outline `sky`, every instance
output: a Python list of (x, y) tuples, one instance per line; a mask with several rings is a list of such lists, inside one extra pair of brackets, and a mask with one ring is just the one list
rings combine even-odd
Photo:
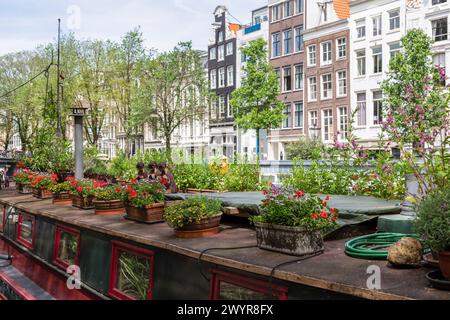
[(146, 47), (164, 51), (170, 50), (180, 41), (192, 40), (194, 49), (206, 50), (209, 40), (213, 36), (211, 24), (214, 18), (213, 12), (217, 5), (225, 5), (233, 16), (237, 18), (241, 23), (245, 24), (251, 22), (251, 11), (267, 4), (268, 0), (0, 0), (0, 55), (23, 50), (31, 50), (38, 46), (55, 40), (57, 36), (57, 19), (61, 18), (62, 33), (73, 31), (78, 39), (104, 39), (119, 40), (128, 31), (140, 25), (145, 41)]

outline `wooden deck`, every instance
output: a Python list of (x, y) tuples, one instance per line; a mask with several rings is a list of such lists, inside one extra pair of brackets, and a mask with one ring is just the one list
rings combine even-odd
[[(295, 257), (258, 249), (256, 245), (256, 238), (254, 230), (247, 228), (234, 228), (227, 226), (222, 226), (222, 232), (207, 238), (195, 239), (180, 239), (175, 237), (172, 229), (164, 223), (152, 225), (145, 225), (129, 221), (121, 217), (111, 217), (95, 216), (93, 210), (84, 211), (68, 206), (55, 206), (48, 200), (25, 203), (19, 203), (37, 200), (30, 196), (18, 195), (14, 190), (0, 191), (0, 203), (12, 205), (29, 213), (44, 217), (73, 226), (146, 245), (153, 246), (193, 258), (198, 259), (204, 250), (211, 248), (228, 248), (246, 246), (256, 246), (252, 248), (231, 250), (209, 250), (202, 255), (201, 260), (216, 264), (266, 276), (270, 275), (274, 266), (298, 259)], [(412, 269), (395, 269), (388, 267), (386, 261), (372, 261), (356, 259), (346, 256), (344, 252), (344, 245), (347, 240), (327, 241), (324, 254), (299, 262), (277, 268), (273, 274), (274, 278), (367, 299), (443, 299), (450, 300), (450, 292), (436, 290), (430, 287), (424, 275), (430, 270), (426, 268)], [(367, 280), (371, 274), (367, 274), (367, 268), (372, 265), (380, 266), (381, 273), (381, 290), (368, 290), (366, 284)]]

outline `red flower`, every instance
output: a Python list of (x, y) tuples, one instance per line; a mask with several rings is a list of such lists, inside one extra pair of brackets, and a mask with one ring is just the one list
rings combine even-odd
[(138, 196), (138, 192), (134, 191), (130, 193), (132, 194), (129, 195), (129, 199), (133, 199), (137, 197)]
[(118, 186), (115, 190), (117, 191), (115, 192), (121, 192), (121, 188), (119, 187)]
[(164, 178), (160, 178), (159, 182), (160, 180), (160, 184), (161, 183), (165, 186), (166, 186), (168, 185), (168, 181)]
[(330, 199), (330, 196), (328, 194), (325, 199), (327, 201), (331, 200)]
[(18, 168), (22, 168), (23, 164), (23, 163), (21, 160), (18, 164)]
[(79, 187), (75, 189), (79, 192), (82, 192), (83, 191), (83, 187), (79, 186), (81, 187)]
[(295, 193), (295, 197), (298, 198), (304, 197), (305, 195), (304, 191), (298, 191)]
[(130, 182), (133, 184), (135, 184), (139, 181), (138, 180), (137, 178), (133, 178), (133, 180), (132, 178)]
[(330, 213), (332, 214), (336, 214), (337, 213), (337, 209), (336, 208), (332, 208), (331, 210), (330, 208)]
[(320, 211), (320, 216), (325, 219), (326, 218), (328, 218), (328, 214), (327, 213), (322, 211), (321, 213)]
[(128, 186), (127, 191), (129, 193), (133, 192), (135, 190), (130, 186)]
[(71, 183), (72, 187), (76, 187), (77, 186), (77, 182), (73, 181)]
[(323, 200), (322, 203), (322, 204), (325, 208), (327, 205), (327, 201)]
[(311, 216), (311, 217), (313, 220), (317, 220), (319, 217), (319, 215), (315, 213), (314, 212)]
[(337, 218), (338, 217), (332, 216), (330, 219), (334, 222), (336, 222)]

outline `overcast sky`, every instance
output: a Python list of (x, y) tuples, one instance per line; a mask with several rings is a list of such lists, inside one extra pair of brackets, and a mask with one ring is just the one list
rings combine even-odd
[(195, 49), (205, 49), (212, 34), (211, 23), (213, 19), (213, 12), (216, 6), (222, 4), (227, 6), (232, 15), (244, 23), (249, 23), (251, 19), (251, 10), (267, 5), (267, 0), (0, 0), (0, 54), (30, 49), (56, 39), (57, 25), (57, 19), (61, 17), (63, 32), (73, 31), (78, 39), (94, 38), (119, 40), (122, 35), (137, 26), (141, 26), (147, 47), (162, 51), (171, 49), (180, 41), (192, 40)]

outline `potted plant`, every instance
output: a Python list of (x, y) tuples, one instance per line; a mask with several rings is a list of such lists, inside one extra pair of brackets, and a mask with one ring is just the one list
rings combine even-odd
[(71, 181), (65, 181), (65, 182), (52, 185), (48, 188), (52, 193), (53, 195), (53, 204), (57, 204), (61, 205), (72, 204), (72, 200), (70, 196), (70, 192), (73, 188), (71, 184)]
[(40, 175), (35, 177), (35, 179), (31, 182), (31, 186), (33, 194), (33, 196), (38, 198), (41, 199), (46, 199), (51, 198), (53, 197), (52, 193), (49, 189), (49, 187), (55, 184), (57, 180), (57, 176), (53, 175), (49, 176)]
[(162, 184), (155, 182), (150, 183), (146, 182), (141, 182), (134, 184), (129, 184), (125, 189), (123, 197), (125, 203), (125, 207), (127, 215), (126, 218), (132, 220), (140, 222), (149, 223), (162, 222), (163, 220), (165, 202), (164, 204), (165, 196), (164, 198), (165, 189)]
[(73, 189), (71, 190), (72, 206), (85, 210), (94, 209), (93, 201), (95, 194), (95, 188), (93, 180), (82, 180), (80, 181), (73, 181), (72, 184)]
[(167, 206), (165, 210), (165, 219), (170, 226), (175, 229), (175, 234), (177, 237), (186, 238), (202, 237), (218, 233), (220, 222), (222, 215), (222, 204), (220, 200), (216, 199), (208, 198), (204, 196), (198, 197), (191, 197), (172, 206)]
[(333, 228), (336, 224), (337, 216), (337, 209), (328, 207), (327, 203), (329, 195), (323, 200), (316, 196), (312, 195), (307, 195), (302, 191), (293, 191), (279, 188), (272, 184), (269, 189), (264, 191), (265, 197), (262, 204), (262, 214), (251, 218), (256, 227), (257, 243), (259, 248), (295, 255), (305, 255), (318, 253), (324, 251), (323, 236), (323, 231)]
[(14, 174), (14, 175), (16, 186), (17, 191), (22, 194), (28, 194), (32, 193), (31, 184), (35, 177), (33, 173), (30, 170), (26, 169), (22, 169), (21, 171)]
[(73, 171), (74, 165), (74, 159), (72, 151), (70, 149), (70, 144), (67, 142), (61, 142), (61, 147), (60, 145), (51, 156), (51, 168), (54, 173), (58, 176), (58, 182), (61, 183), (65, 181), (69, 177), (74, 175)]
[(431, 250), (438, 259), (440, 268), (443, 276), (448, 280), (450, 280), (450, 187), (447, 188), (433, 191), (421, 200), (416, 207), (417, 218), (415, 221), (415, 230), (420, 235), (424, 242)]
[(123, 195), (124, 191), (122, 187), (118, 186), (109, 186), (102, 188), (97, 188), (95, 191), (95, 198), (93, 202), (95, 209), (95, 215), (104, 215), (108, 216), (113, 215), (122, 215), (125, 213), (125, 209), (123, 201)]

